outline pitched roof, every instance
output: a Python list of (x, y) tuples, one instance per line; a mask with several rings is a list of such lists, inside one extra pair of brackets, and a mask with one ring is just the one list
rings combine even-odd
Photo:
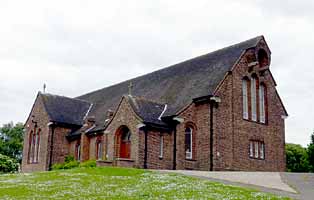
[(68, 124), (76, 125), (80, 126), (83, 125), (84, 118), (89, 110), (92, 104), (86, 101), (72, 98), (44, 93), (39, 93), (40, 98), (41, 97), (46, 110), (49, 116), (51, 121)]
[(163, 104), (139, 97), (135, 97), (130, 95), (125, 96), (125, 97), (128, 101), (132, 107), (133, 109), (142, 120), (147, 123), (151, 123), (161, 125), (166, 125), (161, 119), (161, 118), (165, 112), (167, 110), (168, 106), (167, 104)]
[(116, 109), (122, 96), (128, 94), (128, 88), (130, 81), (133, 84), (132, 95), (142, 97), (146, 99), (150, 99), (161, 104), (171, 105), (171, 112), (167, 111), (167, 114), (174, 114), (188, 104), (195, 98), (212, 94), (218, 85), (223, 79), (227, 72), (231, 70), (231, 69), (238, 60), (244, 51), (257, 45), (259, 41), (263, 39), (263, 36), (259, 36), (249, 40), (221, 49), (205, 55), (194, 58), (148, 74), (101, 89), (76, 98), (93, 103), (93, 107), (89, 114), (96, 117), (96, 123), (99, 127), (103, 127), (105, 123), (106, 113), (109, 109), (114, 110)]

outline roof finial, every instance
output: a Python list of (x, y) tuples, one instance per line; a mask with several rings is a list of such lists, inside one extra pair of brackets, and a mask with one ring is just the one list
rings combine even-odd
[(46, 84), (44, 82), (43, 89), (43, 93), (46, 93)]
[(129, 91), (129, 95), (132, 96), (132, 92), (133, 84), (131, 80), (128, 87)]

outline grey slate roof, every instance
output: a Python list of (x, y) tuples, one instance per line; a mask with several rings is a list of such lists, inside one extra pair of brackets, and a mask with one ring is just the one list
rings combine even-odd
[(43, 103), (51, 121), (62, 123), (75, 125), (82, 126), (83, 124), (84, 118), (92, 104), (83, 100), (82, 100), (55, 95), (44, 93), (46, 94), (40, 93), (39, 94), (43, 101)]
[[(171, 113), (169, 109), (166, 114), (169, 115), (174, 114), (191, 102), (193, 98), (195, 98), (212, 94), (217, 86), (226, 74), (230, 70), (240, 57), (243, 52), (250, 48), (254, 48), (263, 37), (262, 35), (249, 40), (221, 49), (205, 55), (194, 58), (148, 74), (101, 89), (76, 98), (93, 103), (93, 107), (89, 115), (97, 117), (96, 118), (97, 129), (103, 127), (105, 123), (106, 113), (109, 109), (114, 110), (116, 109), (122, 96), (128, 94), (128, 88), (130, 81), (133, 84), (132, 95), (141, 97), (155, 101), (160, 103), (160, 105), (166, 104), (171, 105)], [(152, 116), (156, 117), (156, 115), (149, 109)]]
[(149, 100), (140, 97), (136, 97), (128, 95), (125, 97), (131, 105), (133, 109), (142, 120), (147, 123), (151, 123), (161, 125), (166, 125), (160, 118), (164, 112), (164, 110), (166, 111), (168, 107), (168, 105), (167, 104), (163, 104)]

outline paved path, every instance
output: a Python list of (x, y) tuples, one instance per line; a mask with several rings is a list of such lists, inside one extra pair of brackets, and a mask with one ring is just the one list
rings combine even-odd
[(262, 191), (272, 193), (283, 196), (288, 196), (295, 199), (306, 200), (314, 200), (314, 174), (287, 173), (269, 172), (216, 172), (200, 171), (178, 170), (174, 171), (168, 170), (159, 170), (162, 172), (169, 172), (176, 173), (202, 178), (208, 179), (213, 181), (217, 181), (222, 183), (241, 186), (254, 188)]
[(282, 179), (285, 182), (295, 189), (299, 192), (299, 196), (296, 198), (307, 200), (314, 200), (314, 173), (281, 173)]

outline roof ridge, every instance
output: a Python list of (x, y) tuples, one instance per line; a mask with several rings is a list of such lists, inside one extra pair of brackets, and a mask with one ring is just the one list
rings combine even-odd
[(39, 92), (39, 95), (47, 96), (56, 97), (68, 99), (78, 101), (84, 102), (86, 103), (93, 104), (93, 103), (83, 99), (79, 99), (75, 97), (73, 98), (74, 97), (70, 97), (62, 95), (58, 95), (50, 93), (45, 93)]
[[(216, 53), (227, 49), (232, 48), (238, 45), (250, 42), (251, 41), (259, 39), (259, 38), (262, 39), (265, 37), (263, 35), (259, 35), (259, 36), (254, 37), (241, 42), (230, 45), (226, 47), (221, 48), (207, 53), (202, 55), (191, 58), (178, 63), (172, 64), (166, 67), (141, 75), (124, 81), (118, 82), (102, 88), (86, 93), (74, 98), (79, 98), (84, 96), (87, 95), (104, 90), (115, 86), (121, 84), (132, 81), (151, 74), (157, 73), (164, 70), (168, 69), (175, 66), (182, 65), (180, 64), (191, 62), (200, 58), (208, 56), (208, 55)], [(257, 45), (257, 42), (254, 44)]]
[(149, 99), (142, 96), (131, 96), (137, 100), (138, 98), (138, 100), (142, 100), (157, 104), (164, 105), (167, 103), (162, 103), (155, 100)]

